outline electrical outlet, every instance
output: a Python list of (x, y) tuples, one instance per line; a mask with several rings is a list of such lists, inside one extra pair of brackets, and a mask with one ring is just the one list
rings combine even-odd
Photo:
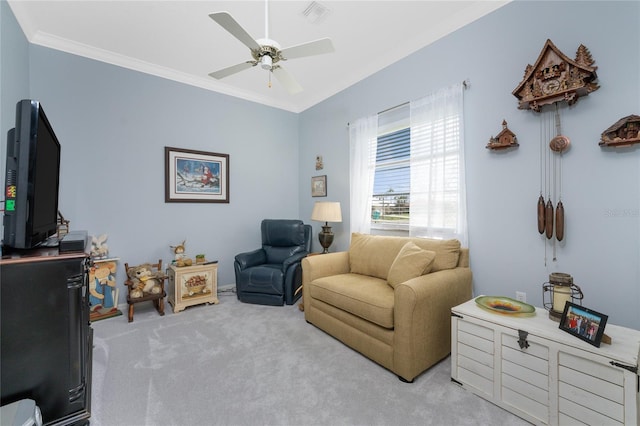
[(526, 292), (524, 292), (516, 291), (516, 300), (520, 301), (524, 303), (526, 303)]

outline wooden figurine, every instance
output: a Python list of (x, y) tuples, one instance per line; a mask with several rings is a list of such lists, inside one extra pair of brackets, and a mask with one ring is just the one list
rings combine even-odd
[(531, 109), (538, 112), (542, 106), (562, 101), (567, 101), (569, 105), (575, 104), (580, 96), (585, 96), (599, 88), (597, 82), (596, 67), (589, 51), (583, 44), (578, 47), (575, 60), (572, 60), (565, 55), (548, 39), (546, 43), (534, 65), (527, 65), (523, 79), (512, 93), (519, 99), (518, 109)]
[(488, 144), (486, 146), (487, 149), (497, 150), (519, 146), (516, 135), (509, 129), (508, 129), (506, 120), (503, 120), (502, 124), (503, 130), (495, 137), (491, 137)]
[(619, 147), (629, 146), (633, 144), (640, 143), (640, 116), (636, 115), (629, 115), (629, 116), (622, 118), (615, 123), (603, 132), (601, 136), (600, 146)]

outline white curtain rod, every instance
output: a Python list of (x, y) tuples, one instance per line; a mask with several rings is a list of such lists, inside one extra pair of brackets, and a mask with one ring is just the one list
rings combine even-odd
[[(377, 114), (379, 115), (392, 110), (406, 105), (410, 103), (410, 101), (407, 101), (397, 105), (378, 112)], [(463, 87), (465, 90), (470, 88), (470, 81), (469, 79), (465, 79), (462, 83)], [(350, 124), (348, 121), (347, 126), (348, 128)]]

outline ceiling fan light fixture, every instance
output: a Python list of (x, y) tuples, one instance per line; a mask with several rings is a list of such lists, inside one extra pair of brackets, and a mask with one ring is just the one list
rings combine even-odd
[(270, 55), (263, 55), (260, 61), (261, 67), (261, 68), (266, 70), (270, 70), (272, 69), (273, 61)]

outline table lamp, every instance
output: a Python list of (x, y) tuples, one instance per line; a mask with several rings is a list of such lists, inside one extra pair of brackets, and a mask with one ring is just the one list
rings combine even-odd
[(311, 217), (312, 220), (326, 223), (322, 226), (322, 230), (319, 234), (319, 241), (324, 250), (322, 253), (329, 253), (328, 249), (331, 245), (334, 239), (334, 235), (328, 222), (342, 222), (340, 202), (316, 202)]

